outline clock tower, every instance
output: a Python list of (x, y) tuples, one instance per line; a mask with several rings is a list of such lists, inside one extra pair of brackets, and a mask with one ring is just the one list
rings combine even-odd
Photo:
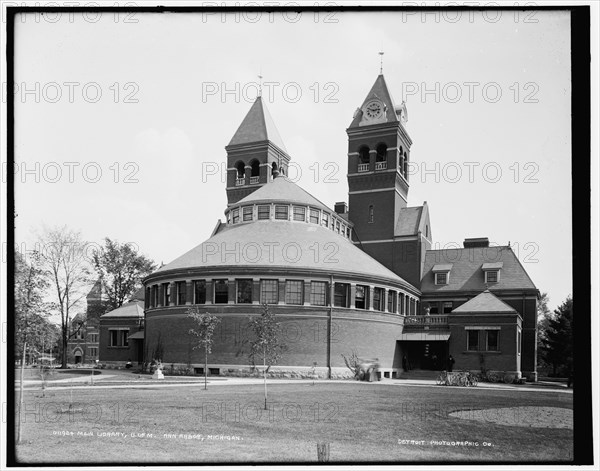
[(380, 74), (361, 105), (356, 111), (347, 132), (348, 144), (349, 218), (354, 225), (353, 242), (381, 263), (418, 288), (420, 284), (420, 277), (425, 250), (431, 246), (431, 235), (427, 205), (412, 208), (408, 206), (410, 148), (412, 141), (406, 129), (407, 111), (404, 101), (397, 107), (388, 89), (384, 76)]

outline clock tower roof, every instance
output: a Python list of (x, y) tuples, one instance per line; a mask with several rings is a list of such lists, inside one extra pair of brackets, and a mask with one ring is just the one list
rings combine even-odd
[(247, 114), (231, 140), (228, 146), (240, 145), (268, 141), (274, 144), (282, 150), (287, 153), (285, 146), (271, 116), (263, 102), (262, 97), (258, 96)]
[(405, 108), (403, 104), (399, 109), (395, 105), (393, 99), (389, 91), (383, 74), (379, 74), (371, 89), (367, 95), (361, 106), (356, 112), (349, 128), (353, 128), (366, 125), (371, 123), (365, 121), (364, 117), (366, 108), (373, 103), (379, 103), (383, 108), (383, 112), (381, 118), (377, 122), (399, 122), (401, 109)]

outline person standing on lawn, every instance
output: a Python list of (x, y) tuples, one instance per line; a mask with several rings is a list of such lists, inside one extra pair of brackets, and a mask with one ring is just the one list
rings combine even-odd
[(452, 355), (449, 355), (448, 362), (448, 372), (452, 372), (455, 361)]

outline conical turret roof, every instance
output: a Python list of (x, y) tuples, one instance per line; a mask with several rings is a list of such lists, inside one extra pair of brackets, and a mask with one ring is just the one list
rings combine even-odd
[(228, 146), (248, 144), (265, 141), (270, 141), (282, 150), (288, 152), (270, 114), (263, 101), (261, 96), (258, 96), (244, 119), (231, 140)]

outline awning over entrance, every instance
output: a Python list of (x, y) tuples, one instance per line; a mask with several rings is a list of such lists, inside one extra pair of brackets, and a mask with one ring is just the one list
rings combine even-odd
[(398, 340), (403, 341), (446, 341), (450, 338), (450, 333), (430, 331), (424, 331), (420, 332), (413, 332), (405, 333), (401, 334)]
[(143, 340), (144, 338), (144, 331), (139, 331), (135, 333), (128, 337), (129, 340)]

